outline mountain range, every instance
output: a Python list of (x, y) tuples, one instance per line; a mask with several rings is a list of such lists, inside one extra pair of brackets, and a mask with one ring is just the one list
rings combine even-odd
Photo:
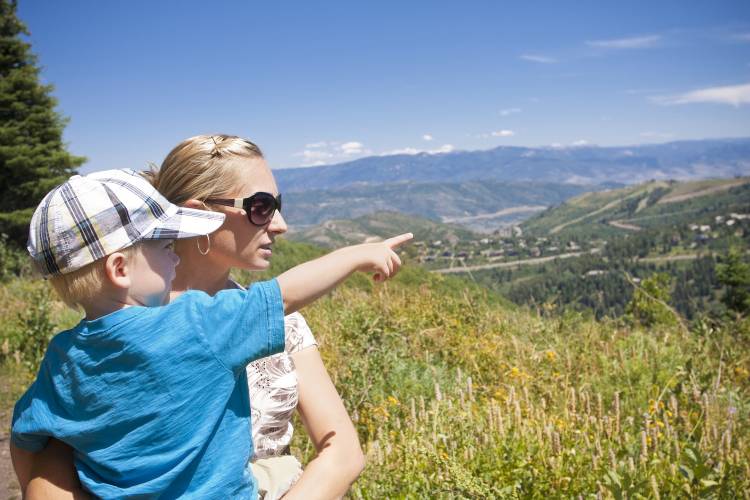
[(383, 211), (396, 211), (437, 221), (457, 223), (478, 231), (492, 231), (516, 224), (545, 209), (588, 191), (598, 191), (655, 180), (691, 180), (711, 178), (726, 178), (750, 175), (750, 138), (687, 141), (623, 147), (501, 147), (484, 151), (465, 151), (437, 154), (374, 156), (336, 165), (275, 170), (275, 175), (285, 198), (285, 215), (294, 231), (334, 219), (349, 219)]
[(596, 185), (610, 183), (632, 184), (663, 179), (685, 180), (703, 178), (730, 177), (750, 174), (750, 138), (737, 138), (671, 142), (662, 144), (610, 147), (583, 146), (577, 147), (543, 147), (535, 148), (503, 146), (490, 150), (408, 155), (372, 156), (341, 164), (313, 167), (279, 169), (274, 172), (283, 192), (305, 191), (313, 189), (332, 189), (355, 185), (374, 185), (407, 182), (426, 183), (459, 183), (476, 180), (493, 180), (507, 182), (544, 182), (585, 185)]

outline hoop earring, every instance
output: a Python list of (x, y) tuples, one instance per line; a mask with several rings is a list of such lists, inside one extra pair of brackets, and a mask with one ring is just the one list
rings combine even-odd
[(198, 250), (200, 254), (205, 256), (209, 253), (211, 248), (211, 244), (209, 235), (205, 235), (208, 244), (207, 247), (205, 251), (201, 248), (200, 243), (200, 236), (196, 241), (196, 245)]

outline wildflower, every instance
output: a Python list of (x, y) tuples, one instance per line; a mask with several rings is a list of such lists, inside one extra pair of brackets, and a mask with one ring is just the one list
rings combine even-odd
[(398, 406), (400, 403), (399, 401), (396, 397), (392, 396), (388, 396), (387, 400), (390, 405), (394, 406)]
[(545, 355), (546, 359), (550, 362), (555, 362), (557, 358), (557, 354), (552, 350), (547, 350), (546, 352), (545, 350)]

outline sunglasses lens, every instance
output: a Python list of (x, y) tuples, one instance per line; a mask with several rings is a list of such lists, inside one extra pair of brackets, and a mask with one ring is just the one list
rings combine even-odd
[(250, 197), (247, 208), (247, 212), (251, 222), (257, 225), (265, 225), (272, 219), (277, 206), (276, 199), (271, 195), (267, 193), (258, 193)]

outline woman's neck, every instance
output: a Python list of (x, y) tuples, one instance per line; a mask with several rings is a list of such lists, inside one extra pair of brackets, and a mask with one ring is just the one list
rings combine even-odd
[(220, 265), (216, 261), (193, 250), (191, 246), (187, 244), (186, 248), (176, 248), (181, 261), (176, 268), (176, 276), (172, 284), (171, 298), (191, 289), (200, 290), (212, 295), (227, 287), (230, 271), (230, 267)]

